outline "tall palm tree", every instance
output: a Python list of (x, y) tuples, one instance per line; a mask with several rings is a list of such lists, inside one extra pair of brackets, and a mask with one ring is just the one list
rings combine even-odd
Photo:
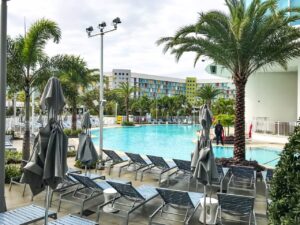
[(32, 25), (24, 36), (20, 36), (15, 39), (8, 39), (8, 58), (7, 63), (8, 81), (8, 85), (16, 87), (19, 91), (22, 90), (25, 92), (25, 130), (23, 142), (22, 157), (24, 160), (28, 160), (30, 152), (30, 128), (29, 124), (30, 114), (30, 97), (33, 89), (37, 83), (37, 79), (42, 77), (46, 74), (48, 74), (51, 67), (50, 61), (44, 51), (47, 41), (51, 40), (55, 43), (58, 43), (61, 37), (61, 30), (55, 22), (45, 19), (40, 19)]
[(218, 95), (222, 93), (222, 91), (221, 90), (216, 88), (210, 84), (207, 84), (200, 88), (196, 91), (196, 95), (202, 99), (206, 103), (209, 108), (211, 108), (211, 104), (213, 99), (215, 99)]
[(225, 0), (229, 13), (225, 13), (215, 10), (204, 13), (200, 13), (199, 19), (196, 24), (189, 25), (178, 30), (173, 37), (165, 37), (158, 40), (157, 44), (165, 44), (164, 52), (170, 51), (178, 61), (185, 52), (192, 52), (196, 53), (194, 64), (195, 65), (202, 55), (211, 58), (216, 63), (225, 67), (232, 75), (233, 81), (236, 87), (235, 137), (234, 146), (234, 157), (236, 161), (245, 161), (245, 88), (248, 78), (255, 72), (263, 67), (278, 64), (285, 68), (287, 67), (287, 63), (290, 59), (300, 56), (300, 32), (299, 28), (288, 25), (300, 19), (300, 8), (294, 8), (278, 9), (278, 0), (253, 0), (247, 7), (244, 0)]
[(84, 91), (84, 89), (96, 82), (99, 77), (95, 72), (98, 70), (92, 70), (87, 68), (87, 64), (80, 56), (68, 55), (57, 55), (52, 58), (53, 64), (56, 70), (56, 76), (60, 79), (64, 93), (64, 94), (71, 109), (72, 117), (72, 123), (71, 128), (76, 131), (77, 115), (77, 109), (80, 98)]
[(115, 89), (115, 91), (118, 95), (124, 99), (125, 110), (126, 114), (126, 119), (128, 123), (129, 121), (129, 101), (133, 93), (136, 92), (137, 88), (138, 87), (132, 86), (130, 86), (129, 82), (122, 82), (121, 84), (120, 82), (119, 88)]

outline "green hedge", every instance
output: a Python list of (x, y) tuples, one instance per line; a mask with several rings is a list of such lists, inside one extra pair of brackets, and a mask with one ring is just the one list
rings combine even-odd
[(123, 121), (122, 124), (122, 126), (134, 126), (134, 123), (132, 122)]
[(22, 158), (22, 154), (21, 152), (13, 151), (6, 150), (5, 153), (5, 158), (6, 164), (17, 164), (21, 163)]
[(11, 178), (14, 177), (18, 177), (20, 178), (22, 174), (22, 172), (20, 166), (21, 165), (6, 165), (5, 168), (5, 183), (10, 183)]
[[(81, 169), (85, 169), (85, 164), (81, 163), (78, 159), (76, 162), (75, 160), (75, 165), (74, 166)], [(88, 166), (88, 169), (95, 169), (96, 167), (97, 162), (95, 163), (91, 164), (93, 165)]]
[(294, 133), (289, 137), (289, 142), (285, 146), (283, 150), (280, 155), (280, 159), (274, 171), (274, 175), (271, 184), (270, 194), (272, 202), (270, 205), (268, 213), (269, 213), (269, 224), (276, 225), (300, 225), (300, 126), (298, 125), (295, 129)]
[(77, 137), (82, 131), (82, 129), (73, 130), (71, 129), (64, 129), (64, 133), (68, 136)]
[(70, 151), (67, 152), (67, 157), (75, 157), (76, 155), (76, 151), (74, 150)]

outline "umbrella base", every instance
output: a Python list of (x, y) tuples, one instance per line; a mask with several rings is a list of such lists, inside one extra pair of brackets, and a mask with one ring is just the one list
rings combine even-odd
[(205, 214), (206, 213), (206, 224), (209, 225), (216, 224), (217, 215), (218, 201), (217, 199), (207, 197), (206, 200), (206, 212), (203, 211), (205, 210), (203, 209), (204, 203), (204, 198), (201, 199), (201, 205), (202, 207), (200, 215), (199, 220), (201, 223), (204, 223), (204, 212)]

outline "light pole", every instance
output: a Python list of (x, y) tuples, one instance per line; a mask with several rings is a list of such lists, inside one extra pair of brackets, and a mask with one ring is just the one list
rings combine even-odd
[(2, 0), (1, 3), (0, 27), (0, 32), (1, 36), (0, 41), (0, 81), (1, 79), (0, 86), (0, 142), (0, 212), (6, 211), (5, 192), (4, 184), (5, 176), (5, 151), (4, 153), (5, 147), (5, 142), (6, 112), (6, 98), (7, 66), (7, 0)]
[(103, 75), (104, 77), (103, 70), (103, 40), (104, 34), (117, 30), (117, 26), (121, 23), (119, 16), (112, 21), (113, 29), (112, 29), (105, 31), (104, 30), (106, 26), (106, 22), (103, 22), (98, 25), (98, 30), (99, 28), (100, 32), (95, 34), (92, 34), (93, 30), (94, 30), (92, 26), (85, 28), (89, 38), (92, 37), (99, 36), (100, 34), (100, 79), (99, 98), (99, 103), (100, 101), (99, 108), (99, 119), (100, 125), (99, 144), (99, 157), (101, 161), (102, 159), (103, 139), (103, 111), (105, 104), (106, 100), (104, 100), (103, 91)]

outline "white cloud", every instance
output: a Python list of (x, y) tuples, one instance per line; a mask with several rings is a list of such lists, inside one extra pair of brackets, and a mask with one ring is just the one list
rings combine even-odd
[(224, 0), (151, 0), (112, 0), (108, 1), (100, 0), (16, 0), (8, 2), (8, 35), (15, 36), (24, 33), (24, 17), (28, 28), (35, 21), (43, 17), (56, 21), (62, 30), (62, 41), (58, 44), (48, 43), (46, 50), (49, 55), (62, 54), (70, 54), (81, 55), (87, 62), (90, 67), (95, 68), (99, 68), (99, 38), (88, 38), (84, 28), (93, 25), (95, 30), (99, 22), (106, 21), (109, 26), (110, 21), (117, 16), (121, 17), (122, 22), (116, 31), (105, 36), (104, 55), (104, 67), (105, 71), (110, 71), (114, 68), (127, 68), (133, 71), (138, 72), (161, 75), (162, 74), (176, 74), (177, 77), (183, 77), (193, 75), (201, 75), (204, 65), (199, 62), (196, 68), (193, 68), (193, 54), (186, 55), (181, 59), (179, 63), (176, 63), (174, 57), (168, 54), (163, 55), (161, 46), (156, 46), (155, 41), (161, 37), (173, 35), (175, 31), (181, 27), (195, 22), (198, 16), (198, 12), (201, 12), (213, 9), (225, 10)]

